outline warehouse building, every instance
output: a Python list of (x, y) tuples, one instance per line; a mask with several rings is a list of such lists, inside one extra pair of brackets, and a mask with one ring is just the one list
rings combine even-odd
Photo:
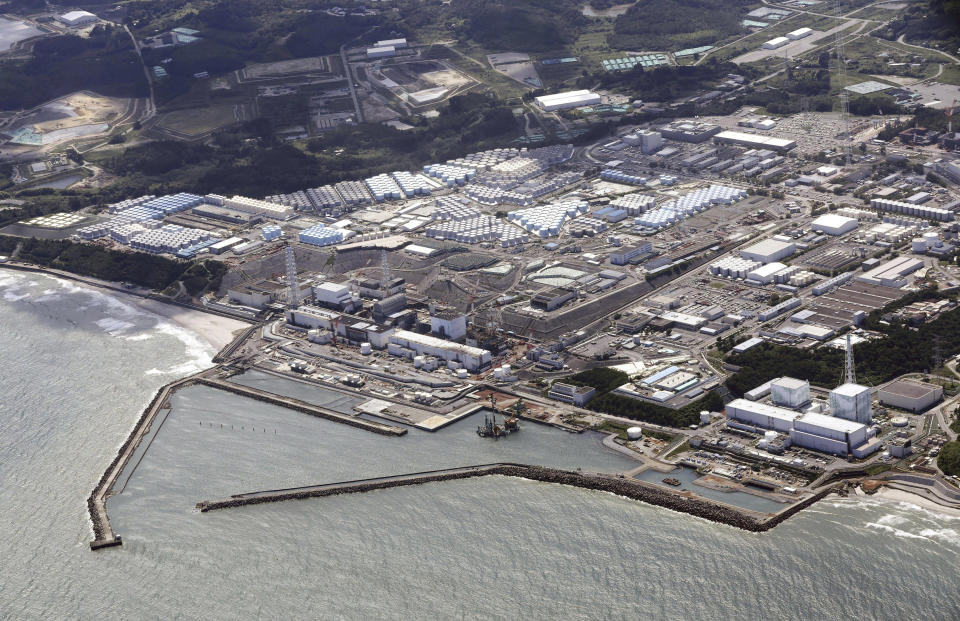
[(858, 281), (869, 284), (880, 285), (893, 288), (901, 288), (907, 284), (906, 276), (924, 267), (924, 262), (920, 259), (906, 256), (892, 259), (856, 277)]
[(796, 30), (787, 33), (786, 37), (791, 40), (798, 40), (806, 37), (812, 34), (813, 30), (808, 27), (803, 27)]
[(943, 386), (912, 380), (896, 380), (886, 385), (878, 390), (878, 399), (881, 404), (916, 413), (924, 412), (942, 399), (943, 395)]
[(531, 301), (531, 307), (537, 309), (548, 311), (548, 312), (557, 309), (569, 301), (576, 298), (576, 292), (572, 290), (558, 287), (547, 291), (536, 294)]
[(718, 144), (730, 144), (759, 149), (767, 149), (782, 153), (790, 150), (797, 146), (794, 140), (764, 136), (729, 130), (717, 133), (714, 137), (714, 141)]
[(78, 27), (97, 22), (99, 19), (95, 14), (82, 10), (76, 10), (61, 15), (57, 17), (58, 21), (69, 27)]
[(372, 59), (387, 58), (396, 56), (396, 48), (393, 46), (384, 46), (378, 47), (367, 48), (366, 53), (367, 59)]
[(762, 44), (762, 49), (772, 50), (777, 49), (786, 45), (790, 43), (790, 39), (783, 36), (779, 36), (767, 41)]
[(646, 242), (641, 244), (614, 250), (609, 256), (612, 265), (627, 265), (632, 260), (636, 258), (652, 252), (652, 242)]
[(545, 111), (550, 111), (567, 109), (590, 105), (600, 104), (603, 100), (599, 95), (587, 90), (577, 90), (536, 97), (535, 101), (538, 106)]
[(835, 214), (824, 214), (814, 220), (811, 224), (811, 229), (817, 232), (835, 236), (843, 235), (852, 231), (858, 227), (858, 222), (855, 218), (851, 218)]
[(766, 239), (741, 250), (739, 254), (742, 258), (759, 262), (765, 264), (777, 261), (796, 253), (796, 243), (781, 241), (775, 239)]

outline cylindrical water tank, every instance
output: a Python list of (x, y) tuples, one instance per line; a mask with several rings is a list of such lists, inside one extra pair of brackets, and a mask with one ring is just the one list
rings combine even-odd
[(638, 440), (642, 438), (642, 428), (637, 426), (633, 427), (627, 428), (627, 436), (629, 440)]
[(372, 345), (368, 342), (363, 342), (360, 346), (362, 356), (363, 355), (368, 355), (372, 353)]

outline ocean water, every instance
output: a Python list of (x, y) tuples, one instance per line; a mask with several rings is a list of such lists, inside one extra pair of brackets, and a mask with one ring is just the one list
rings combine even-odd
[(960, 521), (892, 500), (830, 498), (764, 534), (749, 533), (607, 494), (499, 476), (199, 514), (193, 502), (278, 485), (312, 483), (438, 465), (494, 461), (497, 453), (524, 451), (545, 463), (617, 469), (620, 457), (598, 449), (593, 438), (553, 435), (554, 430), (527, 425), (521, 435), (500, 443), (478, 443), (470, 420), (428, 437), (385, 438), (266, 406), (240, 406), (233, 396), (202, 388), (183, 392), (121, 494), (110, 501), (111, 518), (125, 545), (93, 553), (85, 499), (159, 385), (207, 364), (213, 352), (195, 336), (122, 301), (51, 278), (0, 272), (0, 531), (0, 619), (687, 619), (768, 618), (959, 619)]

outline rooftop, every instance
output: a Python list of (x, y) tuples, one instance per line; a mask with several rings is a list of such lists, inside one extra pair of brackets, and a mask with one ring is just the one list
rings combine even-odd
[(807, 413), (800, 416), (798, 420), (808, 424), (844, 433), (852, 433), (858, 431), (865, 426), (854, 421), (816, 413)]
[(853, 397), (863, 393), (865, 391), (869, 393), (870, 389), (868, 387), (851, 383), (845, 383), (832, 390), (831, 392), (843, 396)]
[(939, 387), (935, 385), (912, 380), (896, 380), (881, 388), (882, 391), (896, 395), (912, 398), (919, 398), (938, 390)]

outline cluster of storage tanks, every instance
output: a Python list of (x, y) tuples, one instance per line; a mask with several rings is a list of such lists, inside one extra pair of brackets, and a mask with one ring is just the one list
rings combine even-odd
[[(76, 235), (80, 238), (86, 240), (97, 239), (111, 234), (112, 230), (133, 223), (143, 223), (152, 220), (160, 220), (167, 214), (179, 212), (196, 206), (204, 202), (204, 197), (187, 193), (180, 193), (161, 197), (146, 196), (121, 202), (111, 206), (110, 210), (116, 213), (114, 217), (107, 221), (78, 229)], [(127, 240), (120, 243), (129, 243)]]
[(730, 204), (746, 197), (747, 193), (742, 189), (719, 185), (711, 185), (706, 188), (700, 188), (678, 198), (670, 201), (655, 209), (648, 211), (634, 220), (636, 225), (654, 229), (662, 228), (718, 204)]
[(429, 176), (438, 179), (448, 187), (459, 186), (463, 185), (476, 176), (476, 169), (472, 168), (448, 164), (431, 164), (423, 167), (423, 172)]
[(456, 166), (462, 166), (479, 170), (487, 170), (495, 166), (501, 162), (517, 157), (521, 151), (514, 148), (497, 148), (495, 149), (469, 154), (463, 157), (448, 161), (445, 163)]
[(875, 198), (870, 201), (871, 207), (882, 211), (898, 213), (936, 221), (950, 221), (954, 220), (954, 213), (950, 210), (934, 207), (920, 205), (899, 201), (879, 198)]
[(580, 200), (569, 200), (512, 211), (508, 213), (508, 220), (527, 230), (531, 234), (544, 238), (558, 235), (562, 226), (566, 221), (586, 212), (588, 208), (588, 202)]
[(569, 227), (569, 232), (572, 237), (592, 237), (607, 230), (609, 225), (604, 221), (595, 217), (583, 216), (573, 221)]
[(378, 202), (388, 200), (399, 199), (403, 197), (403, 193), (400, 187), (397, 183), (390, 175), (385, 174), (381, 174), (370, 178), (365, 179), (364, 182), (373, 198)]
[(326, 246), (341, 243), (345, 238), (345, 230), (333, 227), (326, 227), (322, 224), (317, 224), (300, 232), (298, 238), (300, 242), (318, 246)]
[(634, 193), (622, 196), (610, 202), (609, 206), (626, 210), (629, 216), (634, 216), (642, 214), (654, 206), (655, 202), (655, 198), (647, 195)]
[(476, 202), (487, 205), (511, 204), (521, 206), (529, 205), (533, 203), (533, 197), (516, 191), (495, 187), (490, 187), (483, 185), (474, 183), (467, 186), (464, 190), (465, 195)]
[(763, 265), (759, 262), (732, 256), (722, 259), (710, 265), (709, 270), (712, 275), (720, 277), (738, 278), (745, 279), (749, 273), (754, 271)]
[(282, 236), (282, 231), (281, 227), (275, 224), (271, 224), (264, 226), (261, 230), (261, 235), (265, 241), (270, 241), (278, 238)]
[(498, 241), (502, 247), (510, 247), (529, 242), (529, 235), (493, 217), (479, 214), (471, 219), (435, 221), (424, 229), (424, 234), (435, 238), (473, 244), (490, 241)]
[(130, 247), (142, 251), (154, 253), (173, 253), (208, 242), (213, 243), (220, 240), (207, 231), (172, 225), (166, 225), (157, 229), (145, 231), (131, 238), (129, 242)]
[(912, 239), (912, 251), (920, 253), (926, 252), (933, 249), (942, 247), (944, 243), (940, 240), (939, 233), (931, 231), (924, 234), (920, 237)]
[(451, 220), (456, 221), (472, 219), (482, 215), (480, 211), (472, 206), (466, 201), (460, 198), (453, 196), (447, 196), (436, 199), (436, 205), (430, 216), (431, 220)]
[(398, 171), (391, 174), (403, 193), (407, 198), (421, 195), (430, 195), (434, 186), (424, 176), (419, 174), (415, 175), (409, 172), (403, 171)]
[(647, 185), (647, 178), (642, 176), (629, 173), (610, 168), (603, 170), (600, 175), (601, 179), (618, 183), (633, 185)]
[(516, 379), (512, 372), (512, 368), (510, 364), (506, 364), (499, 367), (495, 367), (493, 370), (493, 376), (495, 380), (502, 381), (512, 381)]

